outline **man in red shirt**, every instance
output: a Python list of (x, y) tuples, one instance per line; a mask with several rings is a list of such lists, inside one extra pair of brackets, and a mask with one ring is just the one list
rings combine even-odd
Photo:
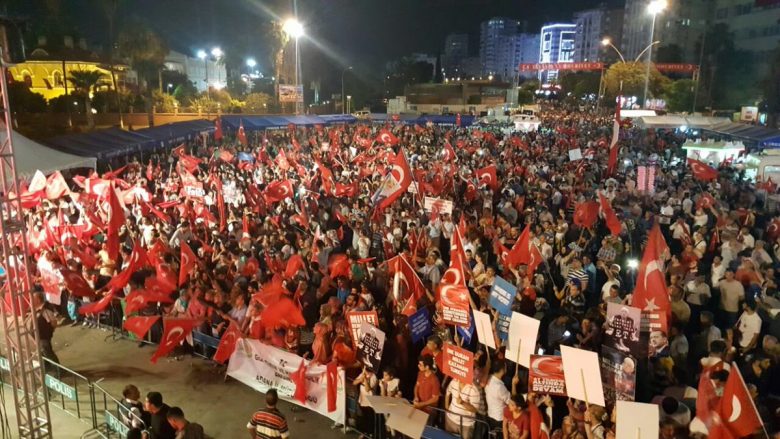
[(441, 338), (435, 335), (431, 335), (427, 340), (426, 346), (423, 349), (420, 354), (420, 358), (429, 355), (433, 357), (435, 366), (436, 366), (436, 371), (441, 372), (443, 364), (443, 353), (441, 349), (442, 345), (442, 341)]
[(441, 391), (440, 390), (441, 386), (438, 378), (434, 372), (434, 361), (432, 356), (428, 355), (424, 355), (420, 359), (418, 363), (419, 372), (414, 390), (414, 407), (424, 411), (429, 414), (433, 412), (432, 408), (437, 407), (439, 400)]

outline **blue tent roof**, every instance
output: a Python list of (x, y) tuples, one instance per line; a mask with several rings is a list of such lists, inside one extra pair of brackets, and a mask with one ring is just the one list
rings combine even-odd
[(172, 123), (138, 130), (137, 133), (144, 135), (152, 140), (150, 146), (154, 148), (174, 145), (191, 139), (199, 135), (203, 132), (214, 131), (214, 125), (212, 121), (204, 120), (194, 120), (182, 122)]
[(358, 121), (356, 117), (349, 114), (336, 114), (332, 115), (320, 115), (319, 117), (328, 125), (332, 124), (347, 123), (354, 123)]

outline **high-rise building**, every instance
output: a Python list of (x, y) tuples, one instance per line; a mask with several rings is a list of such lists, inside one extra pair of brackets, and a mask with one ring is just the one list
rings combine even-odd
[(517, 38), (521, 24), (518, 20), (502, 17), (495, 17), (481, 23), (480, 38), (480, 58), (482, 66), (482, 76), (496, 75), (505, 80), (512, 79), (517, 69), (515, 62), (517, 57)]
[(660, 42), (653, 50), (657, 51), (659, 47), (670, 46), (678, 46), (683, 62), (694, 63), (698, 61), (697, 47), (703, 32), (712, 15), (714, 5), (713, 0), (677, 0), (668, 2), (666, 8), (656, 15), (655, 26), (655, 35), (651, 38), (650, 34), (653, 21), (653, 17), (648, 10), (649, 0), (626, 0), (624, 14), (622, 44), (620, 48), (627, 60), (633, 60), (654, 41)]
[(442, 59), (442, 67), (444, 70), (444, 77), (456, 77), (464, 74), (464, 60), (469, 56), (469, 38), (468, 34), (452, 33), (445, 38), (445, 44)]
[(608, 9), (603, 5), (597, 8), (578, 12), (574, 14), (574, 21), (576, 25), (575, 52), (574, 58), (576, 62), (588, 62), (603, 61), (606, 54), (601, 44), (602, 38), (609, 37), (612, 41), (619, 42), (622, 34), (623, 13), (623, 9)]
[[(540, 48), (539, 63), (565, 63), (574, 62), (575, 46), (576, 25), (568, 23), (559, 23), (542, 26), (540, 34)], [(541, 83), (548, 83), (557, 80), (558, 74), (558, 70), (545, 70), (539, 72), (539, 79)]]
[[(527, 64), (539, 62), (540, 48), (540, 34), (536, 33), (532, 34), (528, 33), (523, 33), (518, 36), (517, 43), (517, 51), (518, 59), (516, 59), (515, 68), (519, 68), (519, 64)], [(536, 76), (536, 72), (529, 71), (527, 72), (520, 72), (519, 75), (525, 78), (532, 78)]]
[(765, 62), (771, 59), (770, 53), (777, 48), (780, 40), (780, 1), (774, 0), (757, 1), (735, 0), (715, 0), (714, 23), (727, 23), (730, 31), (734, 33), (734, 43), (736, 48), (751, 51), (756, 54), (755, 59), (759, 62)]

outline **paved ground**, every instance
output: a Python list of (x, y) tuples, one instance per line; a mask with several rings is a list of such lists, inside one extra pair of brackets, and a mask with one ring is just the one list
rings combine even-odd
[[(94, 381), (101, 380), (100, 385), (116, 397), (121, 396), (121, 390), (127, 384), (135, 384), (143, 394), (153, 390), (161, 392), (166, 403), (172, 406), (181, 406), (189, 420), (203, 425), (207, 434), (217, 439), (248, 438), (245, 427), (254, 410), (264, 405), (264, 395), (230, 379), (225, 382), (223, 375), (208, 362), (187, 356), (181, 361), (162, 359), (155, 365), (148, 360), (154, 351), (154, 346), (138, 347), (137, 343), (127, 340), (104, 340), (109, 333), (97, 330), (78, 327), (64, 327), (57, 329), (54, 339), (54, 348), (62, 364)], [(293, 413), (291, 404), (281, 402), (280, 409), (287, 417), (292, 437), (312, 439), (343, 437), (341, 430), (331, 430), (331, 420), (315, 413), (301, 409)], [(55, 438), (79, 438), (89, 426), (51, 406)], [(12, 404), (6, 392), (7, 408)]]

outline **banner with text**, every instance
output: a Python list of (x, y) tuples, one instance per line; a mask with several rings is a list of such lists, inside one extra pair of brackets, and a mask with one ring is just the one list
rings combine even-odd
[(465, 383), (473, 383), (473, 353), (450, 343), (444, 343), (443, 348), (443, 368), (442, 372), (447, 376)]
[(529, 392), (563, 396), (567, 396), (563, 368), (562, 357), (558, 356), (547, 356), (531, 355), (531, 366), (529, 369)]
[(370, 371), (378, 372), (382, 356), (382, 352), (386, 337), (385, 333), (376, 327), (364, 321), (361, 323), (360, 336), (356, 345), (359, 361), (367, 367)]
[(596, 62), (567, 62), (562, 63), (528, 63), (520, 64), (520, 72), (546, 70), (602, 70), (604, 67), (604, 63)]
[(355, 311), (346, 313), (346, 320), (353, 342), (357, 343), (360, 339), (360, 334), (361, 324), (365, 322), (376, 327), (379, 325), (378, 319), (378, 315), (376, 311)]
[(279, 103), (294, 103), (303, 102), (303, 87), (300, 85), (278, 85), (279, 93)]
[(300, 365), (302, 358), (294, 354), (262, 343), (257, 340), (240, 339), (228, 365), (227, 375), (260, 392), (264, 393), (273, 388), (277, 390), (279, 397), (289, 402), (309, 409), (329, 418), (335, 422), (343, 424), (345, 420), (346, 404), (346, 394), (344, 384), (344, 372), (340, 369), (337, 393), (337, 406), (335, 411), (329, 413), (327, 409), (327, 377), (326, 366), (307, 362), (306, 378), (307, 382), (307, 391), (306, 404), (302, 404), (293, 398), (296, 386), (290, 378), (290, 374), (296, 371)]
[(507, 281), (497, 275), (490, 292), (489, 302), (490, 306), (497, 310), (500, 314), (511, 316), (512, 311), (512, 307), (517, 291), (516, 287)]

